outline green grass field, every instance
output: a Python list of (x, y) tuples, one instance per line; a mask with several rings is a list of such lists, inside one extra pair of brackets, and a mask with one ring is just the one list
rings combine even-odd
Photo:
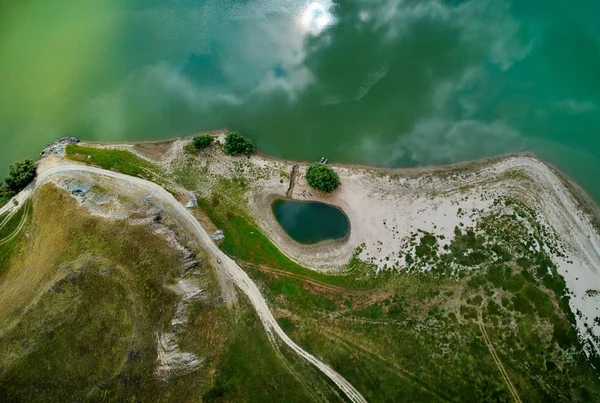
[[(48, 184), (38, 191), (26, 230), (30, 236), (20, 236), (12, 247), (8, 264), (0, 274), (0, 401), (174, 401), (307, 401), (314, 388), (327, 396), (335, 396), (333, 391), (293, 357), (282, 360), (282, 353), (272, 347), (253, 310), (242, 297), (234, 307), (228, 308), (219, 302), (220, 289), (212, 267), (203, 263), (198, 273), (185, 277), (199, 283), (206, 295), (186, 307), (188, 318), (187, 324), (174, 328), (170, 321), (178, 308), (179, 297), (168, 287), (181, 275), (180, 256), (164, 240), (144, 227), (92, 217), (67, 194)], [(156, 332), (170, 332), (176, 335), (180, 348), (197, 356), (202, 364), (190, 373), (174, 373), (166, 380), (156, 375), (157, 357)], [(300, 384), (298, 379), (308, 380), (309, 389)], [(0, 253), (8, 246), (1, 245)]]
[(21, 222), (24, 218), (24, 215), (28, 214), (28, 209), (30, 205), (28, 200), (24, 205), (21, 206), (18, 210), (12, 217), (8, 218), (8, 213), (0, 217), (0, 223), (5, 222), (0, 228), (0, 243), (4, 239), (10, 236), (19, 226)]
[(31, 204), (28, 200), (12, 217), (8, 218), (8, 213), (0, 217), (0, 222), (4, 223), (2, 227), (0, 227), (0, 276), (8, 266), (12, 255), (16, 252), (17, 248), (20, 244), (20, 240), (23, 236), (23, 230), (15, 232), (22, 223), (27, 224), (31, 218)]
[[(596, 372), (583, 352), (573, 326), (574, 318), (565, 295), (565, 284), (544, 251), (530, 247), (533, 241), (523, 220), (536, 220), (521, 208), (521, 221), (510, 215), (493, 215), (481, 219), (477, 228), (458, 229), (447, 253), (440, 255), (431, 248), (432, 242), (426, 235), (412, 244), (414, 266), (387, 279), (385, 286), (358, 293), (352, 293), (301, 279), (246, 266), (278, 314), (277, 318), (292, 338), (327, 362), (360, 390), (369, 401), (452, 401), (458, 398), (462, 401), (513, 401), (499, 369), (485, 343), (478, 321), (479, 315), (501, 361), (523, 401), (544, 402), (551, 401), (586, 402), (600, 399), (600, 383)], [(434, 265), (430, 271), (422, 272), (424, 261)], [(535, 232), (533, 238), (543, 243), (541, 233)], [(458, 269), (461, 275), (450, 275)]]
[(141, 177), (151, 180), (156, 180), (159, 172), (158, 168), (153, 164), (145, 160), (126, 150), (109, 149), (90, 147), (86, 147), (78, 145), (67, 145), (66, 150), (66, 158), (79, 162), (100, 167), (105, 169), (117, 171), (128, 175)]
[[(267, 238), (244, 210), (227, 201), (223, 201), (222, 195), (229, 193), (233, 199), (236, 193), (240, 196), (244, 191), (243, 186), (230, 181), (224, 181), (214, 192), (213, 196), (209, 198), (198, 198), (198, 204), (202, 210), (218, 228), (223, 230), (226, 235), (224, 240), (219, 244), (220, 248), (229, 255), (239, 261), (281, 269), (301, 276), (305, 276), (335, 286), (342, 286), (349, 289), (361, 289), (367, 287), (372, 288), (385, 283), (385, 275), (377, 277), (372, 276), (368, 266), (356, 259), (350, 261), (345, 274), (327, 275), (302, 267), (288, 258)], [(243, 202), (238, 200), (238, 206)]]
[[(475, 228), (457, 227), (450, 244), (440, 251), (436, 235), (416, 231), (402, 248), (410, 267), (400, 270), (395, 266), (375, 276), (372, 262), (352, 258), (344, 275), (323, 275), (297, 265), (282, 254), (259, 229), (245, 208), (245, 194), (255, 174), (245, 166), (239, 166), (227, 176), (212, 175), (209, 164), (202, 167), (194, 157), (186, 157), (185, 163), (172, 175), (179, 182), (206, 195), (208, 182), (210, 194), (199, 200), (199, 206), (217, 228), (224, 230), (225, 238), (218, 246), (239, 263), (259, 285), (281, 326), (294, 340), (329, 364), (347, 379), (370, 401), (513, 401), (512, 386), (522, 401), (545, 401), (583, 402), (600, 400), (600, 382), (576, 335), (564, 281), (550, 259), (548, 253), (560, 253), (551, 230), (538, 224), (534, 213), (514, 199), (498, 199), (495, 203), (515, 213), (493, 214), (480, 218)], [(510, 384), (504, 379), (503, 370), (507, 374)], [(535, 248), (545, 243), (547, 249)], [(510, 180), (523, 180), (517, 175)]]
[[(574, 319), (565, 296), (565, 283), (557, 273), (545, 252), (532, 252), (534, 243), (552, 237), (536, 224), (533, 214), (513, 200), (499, 200), (514, 208), (518, 215), (498, 215), (481, 218), (478, 228), (456, 228), (454, 239), (444, 253), (439, 253), (435, 236), (416, 232), (407, 249), (412, 265), (401, 273), (390, 270), (375, 277), (363, 275), (370, 269), (370, 264), (354, 258), (350, 263), (359, 267), (345, 276), (328, 276), (301, 267), (288, 259), (264, 236), (243, 209), (244, 182), (224, 181), (215, 190), (213, 196), (199, 200), (199, 206), (217, 227), (224, 230), (226, 237), (219, 247), (240, 262), (258, 284), (277, 314), (280, 324), (291, 337), (329, 363), (363, 393), (369, 401), (448, 401), (458, 397), (471, 401), (512, 401), (511, 394), (485, 342), (477, 321), (479, 313), (483, 318), (483, 323), (512, 382), (524, 401), (587, 401), (599, 398), (597, 377), (582, 351), (573, 327)], [(528, 220), (537, 231), (532, 239), (521, 220)]]
[[(243, 206), (248, 180), (241, 165), (229, 178), (222, 177), (211, 184), (212, 194), (198, 199), (200, 210), (227, 235), (219, 247), (237, 261), (259, 285), (281, 326), (294, 340), (329, 364), (347, 379), (370, 401), (514, 401), (510, 387), (514, 387), (522, 401), (554, 401), (583, 402), (600, 400), (598, 376), (582, 349), (573, 327), (574, 317), (565, 294), (565, 285), (547, 253), (561, 253), (550, 230), (537, 224), (534, 213), (514, 199), (500, 199), (495, 202), (513, 210), (513, 214), (490, 214), (479, 219), (476, 228), (456, 227), (451, 244), (440, 253), (437, 238), (431, 234), (415, 231), (404, 251), (409, 267), (399, 272), (392, 267), (376, 276), (371, 262), (351, 258), (344, 275), (324, 275), (300, 266), (284, 256), (260, 230)], [(210, 401), (338, 399), (336, 392), (314, 369), (304, 365), (285, 349), (273, 350), (248, 306), (242, 301), (232, 316), (223, 308), (198, 310), (200, 324), (214, 315), (225, 315), (230, 319), (210, 322), (228, 343), (218, 343), (214, 337), (196, 335), (190, 329), (181, 344), (193, 352), (196, 337), (212, 341), (207, 344), (220, 352), (206, 361), (215, 365), (210, 385), (197, 386), (203, 392), (190, 395)], [(134, 175), (144, 175), (135, 156), (102, 150), (94, 164)], [(187, 156), (185, 167), (170, 176), (192, 191), (212, 179), (210, 169), (197, 167), (193, 156)], [(132, 386), (128, 393), (109, 388), (102, 392), (112, 399), (136, 396)], [(297, 395), (289, 394), (288, 389), (299, 389), (298, 379), (307, 380), (312, 387)], [(182, 397), (175, 392), (151, 386), (165, 395)], [(275, 383), (266, 374), (270, 371), (277, 374)], [(87, 150), (78, 150), (80, 161)], [(547, 248), (535, 248), (539, 244), (546, 244)], [(238, 379), (243, 372), (248, 379)]]

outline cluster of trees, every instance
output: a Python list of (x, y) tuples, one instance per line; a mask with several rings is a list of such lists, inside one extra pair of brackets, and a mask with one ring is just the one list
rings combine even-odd
[[(249, 156), (257, 149), (251, 140), (245, 137), (238, 132), (229, 132), (225, 138), (225, 142), (223, 146), (224, 152), (229, 155), (236, 156), (242, 154)], [(195, 136), (192, 140), (191, 146), (197, 151), (209, 147), (213, 142), (215, 138), (208, 134), (197, 136)], [(190, 148), (189, 152), (193, 152)]]
[(225, 139), (224, 150), (226, 154), (234, 156), (236, 155), (243, 154), (249, 156), (255, 151), (256, 147), (251, 140), (243, 136), (238, 132), (230, 132)]
[(309, 185), (315, 189), (325, 192), (331, 192), (340, 186), (340, 180), (338, 174), (326, 165), (318, 162), (315, 162), (308, 167), (306, 174), (306, 178)]
[(0, 204), (4, 203), (23, 189), (35, 178), (36, 172), (36, 163), (32, 160), (27, 159), (15, 163), (10, 166), (8, 175), (0, 185)]
[[(332, 169), (326, 165), (318, 162), (315, 162), (308, 167), (306, 174), (306, 178), (309, 185), (315, 189), (325, 192), (331, 192), (340, 186), (340, 180), (338, 174)], [(252, 141), (242, 135), (238, 132), (229, 132), (225, 138), (223, 149), (226, 154), (234, 156), (242, 154), (249, 156), (257, 149)], [(203, 149), (211, 145), (214, 140), (212, 136), (207, 134), (193, 137), (192, 144), (196, 150)]]
[(195, 149), (198, 150), (203, 149), (211, 145), (215, 138), (210, 135), (206, 134), (205, 135), (197, 136), (193, 138), (192, 143)]

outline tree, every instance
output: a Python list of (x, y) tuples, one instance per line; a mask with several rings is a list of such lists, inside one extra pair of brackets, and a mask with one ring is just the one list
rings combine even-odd
[(11, 165), (9, 169), (9, 176), (4, 179), (4, 182), (8, 188), (16, 193), (20, 191), (24, 188), (35, 178), (36, 172), (36, 165), (34, 161), (29, 159), (26, 159), (21, 162), (17, 162)]
[(35, 178), (36, 172), (36, 166), (35, 162), (29, 159), (26, 159), (21, 162), (16, 162), (9, 167), (9, 174), (0, 185), (0, 205), (4, 204), (7, 201), (23, 189)]
[(4, 183), (0, 183), (0, 207), (4, 204), (14, 196), (15, 192), (9, 189), (7, 185)]
[(338, 174), (325, 164), (315, 162), (308, 167), (306, 174), (306, 178), (309, 185), (315, 189), (329, 193), (336, 189), (340, 184), (340, 180)]
[(225, 153), (232, 156), (242, 154), (249, 156), (254, 152), (256, 148), (250, 139), (246, 138), (237, 132), (231, 132), (226, 136), (225, 140), (224, 149)]
[(213, 142), (214, 138), (208, 134), (204, 134), (206, 135), (197, 136), (193, 138), (192, 142), (194, 146), (197, 150), (203, 149), (209, 146)]

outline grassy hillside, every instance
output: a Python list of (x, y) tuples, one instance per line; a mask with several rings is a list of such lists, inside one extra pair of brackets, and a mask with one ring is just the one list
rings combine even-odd
[(8, 266), (10, 261), (10, 258), (15, 248), (19, 243), (20, 236), (23, 227), (30, 221), (31, 217), (30, 210), (31, 204), (29, 201), (22, 205), (12, 216), (8, 213), (3, 214), (0, 218), (0, 276)]
[[(242, 297), (232, 309), (222, 305), (212, 266), (205, 264), (185, 278), (203, 289), (203, 297), (192, 301), (184, 308), (188, 319), (184, 325), (175, 326), (171, 323), (182, 297), (172, 290), (172, 284), (181, 277), (181, 257), (167, 242), (144, 227), (92, 217), (67, 194), (47, 184), (37, 192), (26, 226), (12, 243), (0, 245), (0, 253), (10, 250), (10, 259), (3, 260), (0, 281), (0, 401), (65, 401), (80, 400), (103, 401), (304, 401), (321, 393), (335, 399), (335, 392), (312, 370), (285, 352), (273, 349), (252, 309)], [(157, 374), (157, 335), (173, 333), (179, 350), (195, 355), (200, 364), (191, 371), (179, 368), (165, 375)], [(305, 379), (310, 388), (302, 387), (297, 378)]]
[[(225, 230), (226, 237), (219, 247), (240, 262), (261, 287), (282, 327), (293, 339), (328, 363), (350, 381), (370, 401), (514, 401), (600, 401), (598, 374), (583, 351), (574, 328), (574, 317), (569, 307), (565, 284), (547, 254), (553, 250), (552, 235), (537, 224), (534, 213), (515, 200), (501, 198), (497, 202), (511, 206), (515, 214), (492, 214), (481, 218), (474, 228), (456, 228), (453, 241), (442, 254), (438, 254), (437, 237), (416, 230), (405, 250), (412, 262), (408, 270), (400, 272), (388, 271), (375, 276), (370, 265), (355, 258), (349, 263), (346, 275), (326, 275), (303, 268), (285, 257), (262, 233), (244, 209), (243, 194), (246, 188), (243, 182), (226, 180), (217, 185), (212, 196), (199, 200), (199, 205), (217, 227)], [(425, 264), (433, 269), (422, 273)]]
[[(371, 265), (354, 257), (349, 263), (345, 275), (327, 275), (316, 273), (289, 260), (262, 233), (246, 209), (244, 195), (249, 185), (240, 168), (227, 177), (216, 178), (195, 157), (185, 156), (184, 164), (170, 173), (174, 179), (190, 190), (203, 190), (198, 205), (217, 228), (225, 230), (226, 238), (219, 246), (242, 265), (260, 286), (281, 326), (293, 339), (336, 369), (370, 401), (554, 401), (573, 402), (600, 401), (598, 373), (598, 357), (586, 358), (574, 328), (574, 314), (570, 309), (564, 281), (550, 260), (549, 253), (560, 253), (552, 242), (553, 234), (537, 223), (535, 213), (515, 200), (505, 199), (495, 200), (513, 213), (494, 213), (480, 218), (474, 227), (456, 227), (450, 246), (438, 253), (438, 237), (417, 230), (403, 248), (409, 268), (400, 272), (389, 270), (375, 276)], [(230, 387), (228, 371), (223, 371), (206, 398), (219, 397), (224, 390), (243, 390)], [(244, 353), (239, 349), (233, 356), (245, 363)], [(230, 368), (239, 368), (240, 363), (226, 359)]]
[(148, 177), (152, 180), (152, 175), (157, 174), (157, 168), (149, 162), (125, 150), (113, 149), (106, 149), (76, 145), (67, 145), (66, 150), (67, 158), (79, 162), (100, 167), (105, 169), (117, 171), (134, 176)]

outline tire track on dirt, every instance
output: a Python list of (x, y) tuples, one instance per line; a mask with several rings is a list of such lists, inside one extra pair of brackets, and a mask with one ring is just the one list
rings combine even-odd
[(263, 272), (276, 274), (306, 282), (315, 286), (335, 292), (351, 295), (363, 295), (367, 293), (367, 290), (353, 290), (338, 286), (333, 285), (316, 280), (309, 277), (294, 273), (285, 270), (272, 268), (264, 265), (256, 264), (244, 261), (238, 263), (243, 267), (249, 267)]
[(2, 222), (0, 222), (0, 229), (3, 228), (6, 223), (11, 219), (14, 214), (14, 212), (9, 212), (2, 220)]
[(294, 191), (296, 177), (298, 169), (298, 165), (293, 165), (290, 177), (290, 181), (288, 189), (286, 193), (286, 197), (291, 199), (293, 194), (293, 189)]
[[(324, 336), (335, 343), (339, 343), (345, 346), (350, 350), (357, 350), (361, 351), (367, 355), (366, 358), (391, 372), (397, 376), (409, 382), (422, 391), (430, 394), (444, 401), (449, 402), (451, 401), (450, 397), (444, 395), (440, 392), (432, 389), (425, 385), (423, 381), (416, 376), (412, 374), (395, 363), (385, 358), (376, 352), (361, 344), (350, 340), (334, 332), (329, 331), (325, 331)], [(387, 365), (382, 365), (384, 363)]]
[(515, 401), (519, 403), (523, 403), (522, 402), (516, 389), (512, 383), (493, 346), (484, 326), (481, 312), (478, 312), (478, 324), (483, 337), (484, 341), (490, 352), (509, 390)]
[[(25, 224), (29, 213), (31, 203), (28, 201), (24, 207), (22, 207), (26, 209), (17, 227), (13, 232), (2, 239), (0, 239), (0, 245), (6, 244), (16, 237), (20, 231), (21, 231)], [(4, 227), (8, 223), (7, 219), (1, 226), (0, 224), (0, 229)], [(10, 215), (10, 217), (14, 216), (15, 212), (14, 214)]]

